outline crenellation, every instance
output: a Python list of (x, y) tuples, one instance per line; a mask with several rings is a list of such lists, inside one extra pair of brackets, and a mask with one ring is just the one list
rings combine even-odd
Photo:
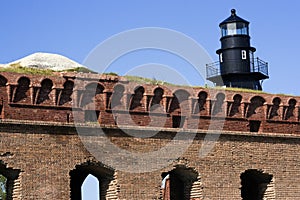
[[(84, 117), (79, 117), (81, 122), (88, 121), (97, 121), (103, 125), (116, 125), (116, 121), (121, 124), (144, 126), (156, 126), (149, 121), (166, 121), (163, 127), (173, 128), (178, 127), (186, 128), (200, 129), (209, 126), (203, 117), (225, 117), (224, 129), (230, 130), (233, 125), (235, 130), (245, 129), (245, 122), (249, 126), (256, 123), (254, 130), (259, 132), (272, 130), (275, 123), (279, 133), (285, 133), (291, 125), (298, 134), (300, 114), (299, 104), (300, 98), (296, 97), (250, 92), (211, 89), (207, 88), (170, 86), (163, 85), (139, 84), (127, 81), (122, 77), (107, 75), (76, 73), (59, 73), (54, 76), (34, 75), (21, 75), (16, 73), (2, 72), (0, 78), (0, 92), (2, 101), (1, 112), (2, 119), (33, 120), (64, 122), (73, 123), (73, 116), (71, 110), (74, 109), (77, 114), (82, 113)], [(195, 119), (200, 118), (202, 125), (199, 126)], [(159, 117), (153, 113), (162, 113), (164, 117)], [(89, 116), (96, 112), (96, 117)], [(129, 114), (131, 118), (125, 117)], [(148, 114), (152, 116), (150, 120)]]

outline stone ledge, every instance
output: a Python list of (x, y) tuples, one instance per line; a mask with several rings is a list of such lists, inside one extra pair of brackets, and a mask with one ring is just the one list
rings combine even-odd
[[(5, 129), (2, 125), (16, 125), (20, 126), (24, 125), (33, 127), (38, 126), (42, 128), (55, 127), (55, 129), (64, 128), (72, 129), (68, 132), (64, 132), (65, 135), (77, 135), (76, 131), (76, 127), (79, 128), (91, 129), (100, 128), (107, 130), (120, 130), (143, 131), (158, 132), (173, 133), (171, 134), (178, 133), (188, 133), (197, 134), (204, 135), (202, 134), (223, 135), (237, 136), (254, 137), (258, 137), (281, 138), (285, 138), (300, 139), (300, 135), (293, 134), (275, 133), (253, 132), (232, 131), (216, 130), (202, 130), (196, 129), (174, 128), (148, 127), (142, 126), (128, 126), (124, 125), (120, 126), (112, 125), (101, 125), (94, 123), (77, 123), (76, 125), (73, 123), (49, 122), (41, 121), (19, 120), (12, 120), (2, 119), (0, 122), (1, 127), (0, 130)], [(32, 132), (27, 129), (23, 132)], [(6, 127), (11, 130), (11, 126)], [(43, 133), (46, 134), (48, 133)]]

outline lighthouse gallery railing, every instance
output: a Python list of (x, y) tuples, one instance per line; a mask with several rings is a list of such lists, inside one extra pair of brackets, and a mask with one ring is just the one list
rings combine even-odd
[[(268, 76), (268, 63), (258, 58), (254, 58), (256, 59), (252, 59), (250, 63), (250, 73), (255, 72), (261, 73), (262, 74), (266, 76)], [(220, 66), (220, 62), (218, 61), (213, 63), (207, 64), (206, 65), (206, 74), (207, 78), (209, 78), (221, 75)], [(234, 60), (230, 60), (230, 62), (237, 62)]]

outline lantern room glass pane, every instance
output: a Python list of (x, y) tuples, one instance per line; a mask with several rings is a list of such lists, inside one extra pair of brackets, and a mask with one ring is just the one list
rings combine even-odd
[(231, 22), (233, 23), (228, 23), (221, 26), (221, 31), (222, 37), (229, 35), (248, 35), (249, 33), (248, 29), (248, 25), (244, 23), (240, 22)]

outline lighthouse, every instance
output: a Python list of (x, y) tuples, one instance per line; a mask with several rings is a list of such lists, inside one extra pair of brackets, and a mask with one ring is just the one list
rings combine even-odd
[(268, 63), (258, 58), (254, 58), (254, 53), (256, 49), (250, 45), (249, 26), (249, 22), (236, 15), (236, 10), (232, 8), (231, 12), (231, 16), (229, 17), (219, 24), (221, 31), (221, 36), (220, 40), (221, 44), (221, 48), (216, 51), (219, 57), (219, 61), (206, 65), (207, 80), (211, 81), (217, 86), (222, 86), (240, 88), (244, 88), (256, 90), (262, 90), (262, 86), (261, 84), (263, 80), (269, 78), (268, 73)]

